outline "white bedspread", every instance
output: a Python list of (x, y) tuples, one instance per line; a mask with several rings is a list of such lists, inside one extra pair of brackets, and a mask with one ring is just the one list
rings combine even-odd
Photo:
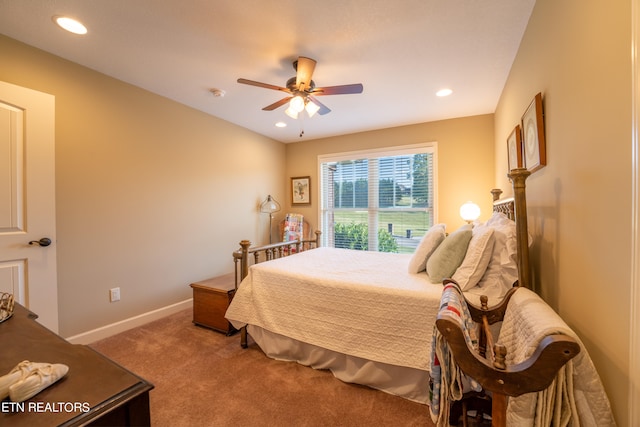
[(431, 284), (425, 273), (409, 274), (406, 269), (411, 255), (346, 250), (331, 248), (320, 248), (251, 266), (248, 275), (240, 285), (226, 314), (227, 319), (237, 328), (251, 324), (279, 334), (334, 351), (375, 361), (429, 371), (432, 333), (442, 293), (442, 284)]
[(512, 427), (561, 425), (602, 427), (615, 425), (609, 402), (599, 377), (585, 347), (576, 335), (557, 314), (535, 293), (522, 287), (512, 297), (508, 306), (500, 333), (499, 342), (507, 347), (507, 365), (521, 362), (531, 355), (543, 337), (553, 334), (562, 333), (573, 337), (580, 344), (581, 352), (565, 365), (549, 388), (538, 393), (529, 393), (508, 400), (507, 425)]

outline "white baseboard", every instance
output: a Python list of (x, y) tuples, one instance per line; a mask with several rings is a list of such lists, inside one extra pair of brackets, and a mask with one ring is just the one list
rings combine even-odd
[(193, 303), (193, 299), (192, 298), (142, 314), (89, 331), (66, 338), (66, 340), (73, 344), (89, 344), (94, 342), (142, 325), (192, 307)]

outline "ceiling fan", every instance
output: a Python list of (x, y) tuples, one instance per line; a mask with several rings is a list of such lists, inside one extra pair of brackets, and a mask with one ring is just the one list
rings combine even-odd
[(289, 102), (289, 106), (285, 113), (296, 120), (299, 114), (305, 109), (309, 116), (313, 116), (316, 112), (321, 115), (328, 114), (331, 110), (317, 99), (316, 96), (347, 94), (357, 94), (363, 92), (363, 86), (361, 83), (344, 85), (324, 87), (316, 87), (312, 77), (316, 65), (316, 61), (310, 58), (301, 56), (293, 62), (293, 66), (296, 71), (296, 76), (289, 79), (284, 87), (263, 83), (241, 78), (236, 81), (239, 83), (281, 91), (290, 95), (278, 101), (263, 108), (266, 111), (272, 111)]

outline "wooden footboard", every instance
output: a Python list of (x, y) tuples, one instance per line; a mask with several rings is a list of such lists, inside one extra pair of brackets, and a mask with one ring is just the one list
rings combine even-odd
[(234, 263), (235, 267), (235, 283), (236, 289), (242, 280), (247, 276), (249, 265), (261, 262), (279, 258), (315, 248), (320, 247), (320, 239), (321, 231), (315, 230), (315, 239), (305, 239), (281, 242), (255, 247), (251, 247), (251, 242), (248, 240), (243, 240), (239, 242), (241, 248), (233, 252)]
[[(320, 239), (321, 231), (315, 230), (315, 239), (304, 239), (277, 243), (255, 247), (251, 247), (251, 243), (248, 239), (240, 241), (241, 248), (233, 253), (235, 277), (235, 288), (237, 289), (242, 280), (248, 275), (248, 270), (250, 265), (295, 254), (304, 251), (320, 247)], [(247, 331), (246, 326), (240, 329), (241, 335), (241, 347), (247, 348)]]

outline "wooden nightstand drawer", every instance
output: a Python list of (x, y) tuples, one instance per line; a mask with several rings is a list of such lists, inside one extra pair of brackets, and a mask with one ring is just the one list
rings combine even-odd
[(235, 275), (233, 273), (226, 275), (190, 284), (193, 290), (193, 323), (225, 333), (230, 335), (237, 331), (227, 320), (224, 316), (235, 292)]

